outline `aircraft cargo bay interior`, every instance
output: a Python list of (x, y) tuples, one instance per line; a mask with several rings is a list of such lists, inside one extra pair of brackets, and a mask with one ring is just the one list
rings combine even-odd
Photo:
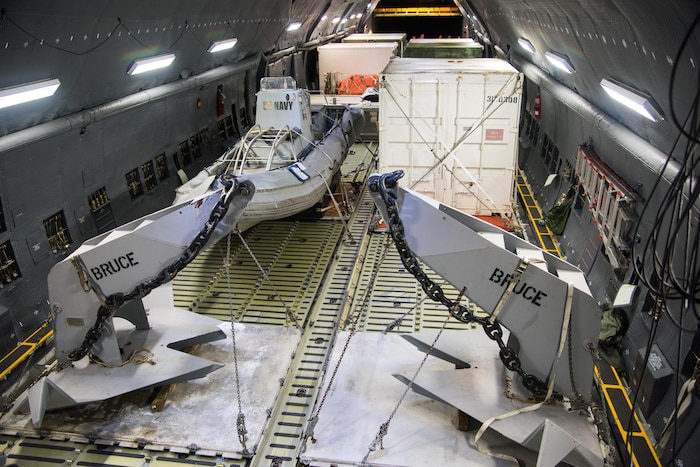
[(0, 467), (59, 465), (110, 466), (504, 466), (692, 466), (698, 454), (699, 320), (695, 287), (698, 282), (698, 78), (700, 6), (688, 0), (623, 2), (542, 0), (186, 1), (9, 2), (0, 11), (0, 441)]

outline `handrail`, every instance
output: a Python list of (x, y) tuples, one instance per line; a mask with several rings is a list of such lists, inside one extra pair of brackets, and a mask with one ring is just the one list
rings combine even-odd
[[(265, 171), (272, 170), (275, 156), (281, 143), (287, 138), (294, 139), (295, 131), (287, 125), (279, 129), (272, 128), (264, 130), (257, 124), (252, 127), (240, 141), (239, 145), (233, 150), (226, 154), (235, 154), (228, 161), (227, 172), (233, 173), (237, 175), (241, 175), (246, 164), (249, 155), (252, 150), (255, 143), (261, 139), (265, 140), (266, 137), (273, 136), (273, 138), (269, 138), (267, 142), (271, 141), (270, 150), (266, 158), (261, 157), (262, 161), (266, 159)], [(297, 162), (297, 154), (293, 152), (291, 155), (291, 162)]]

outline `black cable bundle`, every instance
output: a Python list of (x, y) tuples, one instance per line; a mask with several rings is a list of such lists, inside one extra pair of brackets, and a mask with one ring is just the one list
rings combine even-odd
[[(661, 200), (653, 212), (649, 200), (645, 205), (633, 238), (639, 239), (640, 225), (652, 225), (651, 229), (644, 243), (634, 244), (633, 253), (635, 272), (655, 300), (651, 310), (652, 320), (642, 372), (633, 403), (635, 405), (661, 318), (667, 316), (679, 332), (674, 395), (678, 393), (681, 383), (681, 367), (688, 365), (685, 354), (695, 354), (693, 347), (696, 339), (689, 352), (683, 352), (683, 332), (696, 334), (696, 325), (687, 328), (687, 313), (692, 312), (695, 317), (694, 323), (700, 320), (698, 305), (700, 297), (700, 228), (698, 198), (700, 194), (700, 153), (700, 73), (696, 76), (695, 91), (684, 119), (679, 118), (674, 102), (674, 94), (679, 65), (684, 54), (695, 34), (700, 18), (699, 13), (693, 21), (681, 43), (674, 61), (669, 84), (669, 96), (670, 116), (679, 133), (652, 189), (647, 199), (654, 199), (656, 194)], [(668, 188), (662, 196), (664, 173), (672, 161), (678, 163), (678, 172), (669, 182)], [(682, 445), (677, 447), (677, 433), (674, 429), (671, 456), (673, 465)], [(674, 306), (667, 306), (671, 300), (675, 302)], [(675, 414), (673, 423), (678, 422)], [(630, 418), (629, 429), (633, 425)]]

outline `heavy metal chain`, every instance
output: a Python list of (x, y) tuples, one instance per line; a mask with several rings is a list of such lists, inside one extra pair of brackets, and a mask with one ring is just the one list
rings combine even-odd
[(269, 278), (268, 274), (259, 261), (241, 233), (240, 231), (237, 233), (240, 240), (255, 263), (263, 278), (269, 284), (273, 291), (275, 296), (277, 297), (284, 308), (287, 316), (293, 323), (297, 329), (301, 328), (300, 322), (291, 307), (286, 303), (281, 295), (276, 288), (273, 282)]
[[(468, 307), (450, 300), (445, 294), (440, 285), (431, 280), (422, 268), (418, 259), (410, 249), (405, 237), (405, 229), (399, 214), (397, 202), (397, 182), (403, 175), (403, 171), (399, 170), (391, 173), (371, 177), (369, 181), (369, 187), (371, 191), (379, 193), (387, 208), (388, 217), (386, 221), (404, 267), (415, 277), (424, 291), (431, 299), (444, 305), (453, 317), (464, 323), (476, 323), (481, 325), (489, 338), (495, 341), (499, 347), (499, 356), (506, 368), (519, 374), (525, 388), (539, 398), (546, 396), (547, 392), (547, 385), (536, 376), (527, 373), (522, 367), (518, 353), (504, 343), (502, 327), (497, 320), (492, 321), (487, 317), (481, 317), (474, 315)], [(554, 398), (561, 398), (560, 394), (555, 394)]]
[(238, 437), (243, 449), (242, 453), (244, 457), (252, 457), (252, 453), (248, 449), (246, 444), (247, 438), (247, 429), (245, 423), (245, 416), (242, 409), (239, 372), (237, 354), (235, 327), (233, 305), (233, 298), (230, 275), (231, 237), (231, 232), (227, 237), (227, 248), (225, 260), (225, 265), (229, 305), (231, 333), (232, 333), (232, 345), (234, 361), (235, 378), (238, 409), (237, 422), (237, 431)]
[(212, 210), (208, 219), (204, 226), (177, 260), (164, 268), (154, 277), (139, 284), (127, 293), (116, 293), (100, 299), (102, 303), (97, 313), (96, 322), (87, 333), (81, 346), (70, 353), (67, 358), (71, 361), (79, 360), (89, 353), (91, 347), (101, 336), (105, 325), (113, 310), (117, 309), (129, 301), (143, 298), (156, 288), (170, 281), (196, 257), (204, 247), (218, 224), (225, 215), (236, 193), (245, 196), (251, 192), (251, 187), (248, 182), (239, 183), (233, 176), (225, 175), (218, 178), (224, 187), (219, 200)]
[(572, 339), (572, 325), (570, 324), (567, 328), (567, 349), (569, 370), (569, 374), (571, 386), (573, 392), (574, 400), (582, 403), (583, 399), (577, 388), (574, 372), (573, 370), (574, 366), (573, 350)]
[(21, 387), (22, 380), (32, 366), (32, 358), (27, 358), (23, 369), (12, 390), (7, 392), (7, 396), (0, 396), (0, 418), (10, 411), (14, 405), (15, 402), (22, 392), (26, 391), (35, 385), (42, 378), (57, 370), (58, 365), (57, 361), (55, 361), (44, 369), (30, 384), (25, 387)]
[(316, 442), (314, 435), (314, 431), (319, 419), (319, 415), (329, 394), (341, 364), (350, 342), (357, 330), (357, 326), (364, 311), (367, 309), (376, 280), (380, 269), (387, 255), (391, 243), (388, 237), (384, 245), (378, 262), (376, 263), (363, 297), (351, 322), (351, 328), (348, 337), (340, 354), (338, 360), (316, 410), (314, 414), (310, 417), (306, 432), (306, 436), (312, 440), (312, 444)]
[[(436, 335), (430, 347), (426, 352), (420, 364), (414, 373), (411, 379), (406, 386), (403, 393), (386, 421), (382, 423), (374, 439), (370, 444), (367, 451), (360, 464), (365, 465), (369, 456), (378, 448), (383, 449), (383, 438), (387, 435), (390, 424), (407, 395), (414, 385), (418, 375), (422, 369), (428, 358), (432, 353), (447, 324), (449, 319), (449, 314), (445, 319), (440, 329)], [(454, 304), (457, 305), (461, 300), (466, 288), (463, 288), (460, 292), (458, 297)]]
[(394, 329), (402, 323), (403, 319), (423, 304), (428, 297), (425, 295), (408, 310), (404, 313), (390, 322), (385, 328), (382, 332), (384, 334), (388, 333)]

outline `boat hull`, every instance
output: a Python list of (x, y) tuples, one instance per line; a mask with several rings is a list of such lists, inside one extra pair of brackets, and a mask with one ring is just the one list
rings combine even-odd
[[(321, 201), (324, 195), (330, 192), (333, 178), (338, 173), (350, 147), (355, 141), (362, 124), (363, 112), (361, 108), (352, 108), (348, 107), (343, 115), (319, 141), (312, 142), (310, 152), (285, 166), (251, 173), (235, 174), (238, 181), (250, 181), (255, 186), (255, 194), (241, 216), (232, 222), (224, 218), (208, 243), (212, 244), (224, 237), (229, 232), (235, 230), (242, 232), (263, 221), (286, 218), (309, 209)], [(218, 189), (215, 181), (218, 174), (225, 169), (227, 164), (222, 158), (202, 171), (187, 184), (178, 190), (175, 202), (182, 202), (196, 195)]]
[(342, 122), (335, 126), (318, 142), (310, 153), (300, 161), (305, 173), (310, 177), (306, 180), (301, 181), (290, 167), (282, 167), (265, 172), (239, 176), (239, 180), (250, 180), (256, 187), (255, 195), (238, 221), (238, 230), (245, 230), (262, 221), (288, 217), (311, 208), (319, 202), (330, 189), (333, 178), (340, 168), (347, 154), (349, 147), (355, 140), (354, 128), (358, 127), (360, 115), (355, 110), (345, 111), (346, 124)]

